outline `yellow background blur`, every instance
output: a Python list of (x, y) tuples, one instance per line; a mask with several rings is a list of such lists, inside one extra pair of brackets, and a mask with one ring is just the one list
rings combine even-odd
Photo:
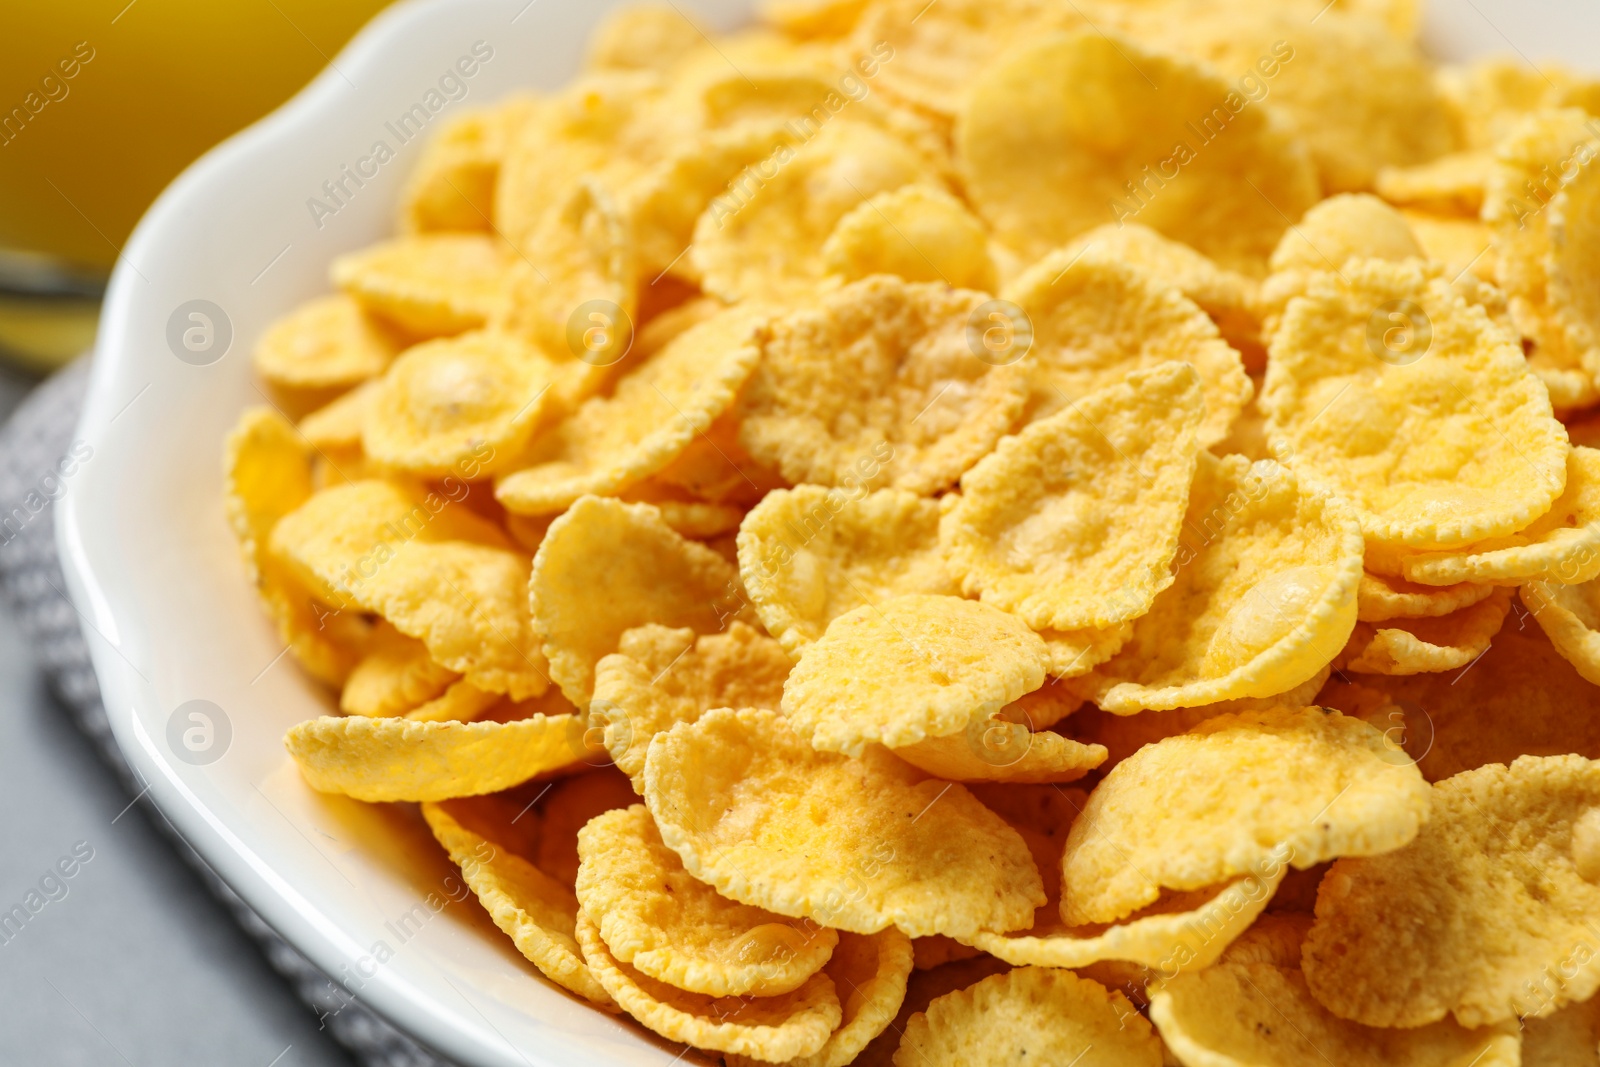
[[(90, 280), (108, 272), (130, 231), (150, 202), (186, 165), (214, 144), (274, 108), (312, 78), (387, 0), (132, 0), (47, 0), (7, 4), (0, 30), (0, 121), (21, 107), (29, 121), (0, 126), (0, 252), (39, 253), (84, 272)], [(70, 356), (92, 336), (93, 301), (19, 299), (0, 269), (0, 351), (15, 360), (43, 367)], [(57, 64), (92, 53), (69, 80)], [(10, 258), (11, 276), (32, 261)]]

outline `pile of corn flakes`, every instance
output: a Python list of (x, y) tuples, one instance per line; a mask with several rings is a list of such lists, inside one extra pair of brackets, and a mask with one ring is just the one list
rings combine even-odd
[(338, 710), (293, 727), (286, 745), (312, 788), (373, 802), (413, 802), (492, 918), (549, 981), (668, 1040), (744, 1065), (1492, 1065), (1600, 1063), (1600, 450), (1600, 79), (1499, 61), (1439, 67), (1420, 55), (1411, 0), (769, 0), (758, 27), (714, 36), (670, 4), (627, 8), (602, 25), (576, 82), (460, 116), (426, 150), (405, 187), (397, 237), (332, 264), (335, 292), (289, 312), (260, 339), (253, 358), (276, 403), (245, 413), (227, 446), (228, 510), (262, 601), (302, 668), (337, 693)]

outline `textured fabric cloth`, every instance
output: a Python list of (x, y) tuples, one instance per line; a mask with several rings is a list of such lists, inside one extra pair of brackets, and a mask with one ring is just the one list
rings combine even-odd
[(174, 847), (259, 946), (267, 959), (322, 1021), (324, 1027), (366, 1067), (449, 1067), (359, 1002), (278, 935), (201, 858), (154, 805), (114, 740), (75, 609), (66, 598), (66, 585), (55, 550), (53, 499), (72, 491), (71, 478), (55, 479), (56, 462), (68, 453), (88, 383), (89, 361), (84, 357), (39, 386), (0, 429), (0, 586), (35, 648), (37, 658), (70, 715), (131, 796), (140, 796), (152, 821), (166, 833)]

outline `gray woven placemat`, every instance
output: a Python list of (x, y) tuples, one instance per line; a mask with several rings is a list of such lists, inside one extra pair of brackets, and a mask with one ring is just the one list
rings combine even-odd
[[(36, 649), (38, 660), (72, 718), (132, 797), (144, 790), (114, 741), (75, 610), (64, 598), (66, 586), (55, 549), (53, 501), (14, 530), (0, 527), (0, 586)], [(283, 939), (234, 892), (185, 841), (144, 792), (142, 801), (153, 823), (165, 832), (176, 852), (185, 859), (261, 949), (266, 958), (333, 1035), (366, 1067), (449, 1067), (355, 999)], [(38, 486), (39, 479), (67, 452), (85, 398), (90, 364), (86, 356), (37, 387), (0, 430), (0, 519), (12, 514)]]

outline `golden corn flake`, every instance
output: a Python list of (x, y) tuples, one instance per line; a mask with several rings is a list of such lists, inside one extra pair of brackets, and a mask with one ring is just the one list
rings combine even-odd
[(1349, 259), (1378, 259), (1394, 261), (1423, 257), (1423, 250), (1400, 212), (1371, 195), (1346, 193), (1328, 198), (1309, 210), (1302, 220), (1283, 235), (1272, 255), (1270, 266), (1275, 273), (1298, 269), (1338, 272)]
[(834, 619), (860, 606), (911, 593), (955, 594), (958, 588), (944, 561), (938, 544), (939, 502), (903, 490), (883, 489), (868, 493), (810, 485), (768, 493), (741, 523), (738, 542), (741, 579), (765, 628), (796, 658), (823, 634)]
[[(1168, 284), (1119, 262), (1112, 253), (1091, 246), (1077, 252), (1062, 250), (1045, 257), (1016, 280), (1007, 294), (1020, 309), (1032, 344), (1024, 351), (1017, 337), (1005, 335), (1006, 347), (990, 358), (1020, 360), (1030, 385), (1029, 417), (1045, 418), (1099, 390), (1120, 383), (1128, 374), (1175, 360), (1192, 364), (1199, 376), (1206, 410), (1198, 435), (1203, 446), (1222, 440), (1253, 390), (1238, 353), (1220, 338), (1216, 327), (1199, 308)], [(991, 314), (992, 327), (999, 329), (1010, 323)]]
[(938, 934), (969, 936), (982, 928), (1003, 931), (1025, 925), (1044, 898), (1040, 876), (1021, 837), (959, 785), (928, 780), (878, 749), (857, 760), (813, 750), (772, 711), (718, 709), (660, 735), (651, 744), (645, 772), (645, 800), (665, 842), (679, 854), (689, 872), (731, 899), (845, 931), (870, 934), (891, 925), (914, 937)]
[(401, 346), (391, 330), (372, 319), (354, 298), (341, 294), (317, 298), (301, 306), (269, 327), (251, 353), (255, 371), (274, 385), (305, 390), (352, 386), (382, 373)]
[[(1458, 773), (1492, 763), (1508, 764), (1521, 755), (1546, 756), (1574, 753), (1593, 759), (1600, 758), (1600, 692), (1577, 672), (1550, 643), (1531, 618), (1509, 618), (1486, 652), (1467, 668), (1443, 673), (1383, 678), (1351, 677), (1381, 689), (1382, 714), (1370, 718), (1392, 741), (1401, 743), (1427, 780), (1437, 782)], [(1317, 701), (1353, 714), (1361, 713), (1331, 687)]]
[(1088, 250), (1126, 264), (1178, 290), (1202, 309), (1215, 323), (1222, 336), (1250, 362), (1250, 357), (1261, 353), (1260, 324), (1256, 304), (1257, 283), (1241, 274), (1221, 267), (1201, 253), (1138, 222), (1104, 223), (1078, 236), (1067, 247), (1072, 254)]
[(755, 333), (767, 318), (758, 307), (729, 310), (684, 332), (621, 379), (611, 397), (591, 397), (572, 415), (533, 444), (532, 465), (503, 476), (496, 484), (496, 498), (511, 511), (531, 514), (560, 512), (583, 494), (617, 495), (668, 465), (732, 403), (760, 357)]
[(842, 116), (832, 120), (799, 148), (783, 144), (736, 176), (727, 191), (711, 201), (696, 223), (689, 252), (706, 292), (725, 301), (793, 297), (814, 288), (827, 272), (821, 250), (841, 219), (871, 197), (917, 182), (938, 181), (921, 154), (896, 136), (866, 122)]
[[(1600, 141), (1587, 113), (1577, 108), (1536, 111), (1518, 122), (1496, 147), (1482, 215), (1491, 232), (1496, 281), (1507, 293), (1511, 323), (1522, 336), (1532, 370), (1547, 385), (1553, 406), (1564, 411), (1592, 405), (1598, 397), (1593, 372), (1599, 367), (1593, 333), (1572, 298), (1583, 304), (1582, 287), (1556, 281), (1569, 273), (1557, 265), (1554, 222), (1567, 216), (1567, 186), (1582, 187), (1587, 163), (1600, 149)], [(1584, 270), (1582, 252), (1567, 266)], [(1562, 221), (1564, 236), (1572, 229)]]
[(1406, 221), (1428, 259), (1443, 264), (1447, 277), (1457, 278), (1469, 272), (1480, 281), (1493, 283), (1496, 275), (1496, 262), (1488, 228), (1475, 217), (1466, 219), (1433, 215), (1405, 209)]
[(1568, 585), (1545, 581), (1533, 581), (1521, 587), (1520, 596), (1556, 649), (1588, 681), (1600, 686), (1600, 579), (1576, 585)]
[(589, 708), (589, 725), (603, 730), (604, 744), (618, 768), (632, 777), (635, 789), (642, 793), (646, 753), (653, 738), (679, 722), (693, 722), (705, 711), (720, 707), (779, 708), (791, 662), (778, 644), (743, 622), (733, 621), (724, 633), (697, 636), (693, 629), (649, 625), (626, 631), (620, 638), (619, 651), (602, 658), (595, 667), (593, 700)]
[(380, 464), (416, 473), (443, 476), (503, 467), (520, 453), (549, 406), (557, 366), (543, 354), (512, 335), (488, 331), (475, 331), (424, 343), (407, 350), (386, 372), (369, 402), (362, 421), (361, 442), (365, 453)]
[(1371, 1026), (1416, 1028), (1452, 1015), (1463, 1026), (1478, 1027), (1522, 1017), (1544, 1017), (1593, 995), (1600, 982), (1600, 964), (1590, 950), (1592, 917), (1600, 903), (1600, 888), (1585, 877), (1590, 845), (1584, 821), (1600, 802), (1600, 765), (1574, 755), (1517, 758), (1510, 766), (1493, 764), (1456, 775), (1432, 787), (1432, 810), (1424, 829), (1408, 847), (1380, 856), (1339, 860), (1324, 879), (1317, 899), (1316, 920), (1304, 944), (1302, 965), (1312, 996), (1338, 1016)]
[(792, 38), (837, 38), (848, 34), (868, 7), (870, 0), (764, 0), (758, 7), (761, 21), (773, 26)]
[(1378, 171), (1374, 184), (1375, 191), (1389, 203), (1454, 218), (1476, 219), (1483, 205), (1485, 190), (1494, 161), (1491, 153), (1481, 149), (1467, 149), (1446, 154), (1424, 163), (1401, 167), (1386, 167)]
[(459, 115), (432, 138), (401, 191), (400, 227), (404, 232), (421, 233), (436, 231), (494, 231), (495, 195), (501, 165), (513, 137), (540, 104), (536, 97), (513, 95), (489, 108), (475, 109)]
[(1195, 435), (1206, 412), (1199, 379), (1191, 365), (1173, 362), (1130, 374), (1122, 383), (1093, 393), (1003, 441), (961, 478), (961, 493), (943, 509), (939, 535), (950, 569), (960, 577), (964, 592), (1020, 617), (1036, 630), (1104, 630), (1145, 614), (1157, 594), (1173, 583), (1172, 563), (1200, 445)]
[(498, 311), (514, 257), (498, 239), (485, 234), (428, 234), (397, 239), (337, 258), (331, 266), (331, 280), (368, 310), (421, 337), (448, 336), (481, 327)]
[(937, 186), (914, 184), (871, 197), (844, 215), (820, 250), (826, 272), (852, 282), (873, 274), (893, 274), (910, 281), (941, 282), (954, 287), (993, 291), (999, 279), (988, 250), (986, 230), (961, 202)]
[(590, 915), (580, 912), (576, 935), (589, 968), (617, 1003), (639, 1023), (669, 1039), (704, 1049), (752, 1056), (763, 1061), (780, 1062), (820, 1051), (843, 1016), (833, 982), (823, 973), (812, 974), (798, 990), (778, 996), (764, 997), (719, 998), (684, 991), (647, 977), (611, 956)]
[[(469, 722), (477, 719), (503, 700), (503, 695), (480, 689), (467, 680), (459, 680), (450, 684), (441, 694), (407, 711), (404, 716), (409, 722)], [(563, 712), (570, 713), (570, 704)]]
[(663, 85), (660, 76), (650, 71), (605, 70), (581, 77), (556, 94), (542, 99), (512, 134), (500, 167), (494, 195), (496, 228), (511, 245), (538, 259), (535, 234), (565, 207), (574, 186), (588, 176), (598, 179), (614, 190), (640, 175), (651, 163), (661, 160), (693, 127), (663, 106)]
[(1269, 109), (1246, 106), (1217, 73), (1180, 57), (1151, 50), (1126, 39), (1091, 29), (1036, 39), (1011, 51), (977, 78), (957, 119), (956, 140), (973, 202), (1002, 242), (1032, 261), (1083, 232), (1108, 222), (1137, 221), (1196, 249), (1224, 267), (1258, 277), (1284, 228), (1318, 200), (1316, 175), (1307, 148)]
[(1039, 633), (1045, 643), (1049, 660), (1047, 672), (1056, 681), (1079, 677), (1108, 661), (1120, 651), (1133, 634), (1133, 622), (1126, 622), (1110, 628), (1067, 631), (1045, 630)]
[(523, 337), (564, 363), (565, 375), (556, 383), (556, 399), (570, 407), (599, 390), (629, 351), (637, 302), (637, 264), (632, 232), (614, 197), (595, 180), (585, 179), (564, 191), (554, 209), (539, 223), (522, 255), (506, 270), (505, 292), (493, 324), (504, 331)]
[(1312, 274), (1304, 296), (1291, 301), (1268, 345), (1271, 356), (1260, 402), (1287, 464), (1304, 477), (1330, 488), (1355, 504), (1368, 539), (1421, 547), (1448, 546), (1514, 533), (1548, 511), (1565, 486), (1567, 442), (1544, 389), (1532, 375), (1518, 346), (1423, 264), (1368, 260), (1347, 262), (1340, 274)]
[(987, 360), (987, 350), (970, 342), (971, 320), (987, 299), (980, 293), (878, 275), (825, 295), (814, 308), (797, 311), (772, 323), (761, 361), (744, 394), (740, 440), (756, 460), (776, 469), (791, 481), (849, 488), (891, 486), (929, 495), (954, 483), (965, 470), (990, 451), (1021, 414), (1025, 386), (1017, 368)]
[(1114, 923), (1069, 927), (1060, 918), (1058, 893), (1038, 911), (1031, 929), (1011, 934), (980, 933), (969, 939), (975, 947), (1016, 966), (1067, 967), (1079, 969), (1109, 962), (1135, 964), (1168, 975), (1206, 968), (1213, 964), (1223, 951), (1261, 916), (1285, 876), (1286, 865), (1277, 863), (1262, 871), (1221, 886), (1187, 893), (1166, 893), (1158, 903)]
[(575, 936), (578, 907), (572, 891), (558, 883), (521, 856), (515, 855), (473, 828), (479, 800), (422, 804), (422, 813), (434, 835), (461, 870), (463, 878), (498, 927), (508, 935), (521, 953), (538, 967), (546, 977), (599, 1006), (614, 1009), (613, 1001), (586, 966)]
[(573, 715), (537, 716), (506, 723), (420, 722), (400, 718), (322, 717), (298, 724), (286, 734), (285, 744), (312, 788), (369, 801), (433, 801), (491, 793), (514, 786), (542, 772), (565, 766), (580, 754), (574, 743), (583, 733)]
[[(873, 935), (843, 933), (825, 969), (841, 997), (844, 1018), (822, 1049), (813, 1055), (788, 1061), (786, 1067), (848, 1067), (864, 1049), (888, 1028), (903, 1004), (913, 965), (913, 941), (891, 926)], [(728, 1067), (760, 1067), (761, 1061), (731, 1055), (727, 1060)]]
[(481, 689), (510, 694), (515, 700), (537, 695), (547, 689), (546, 664), (530, 622), (526, 595), (530, 560), (509, 546), (503, 532), (451, 497), (390, 482), (370, 480), (324, 489), (283, 519), (273, 531), (272, 547), (324, 601), (381, 615), (402, 633), (423, 641), (436, 663), (460, 673)]
[(1512, 591), (1503, 587), (1482, 601), (1440, 617), (1389, 620), (1385, 625), (1362, 622), (1357, 623), (1340, 661), (1341, 669), (1387, 675), (1402, 675), (1450, 670), (1467, 665), (1486, 650), (1503, 623), (1510, 606)]
[(269, 549), (270, 537), (281, 520), (312, 496), (311, 454), (291, 424), (278, 412), (265, 406), (244, 411), (227, 440), (225, 466), (226, 509), (248, 573), (269, 616), (275, 621), (279, 637), (311, 675), (328, 684), (341, 685), (361, 657), (367, 638), (366, 624), (357, 614), (341, 612), (322, 599)]
[(686, 873), (677, 855), (665, 846), (643, 804), (604, 813), (591, 821), (578, 833), (579, 866), (576, 889), (581, 908), (591, 918), (612, 956), (646, 976), (680, 989), (713, 997), (744, 996), (764, 997), (793, 992), (824, 967), (838, 942), (837, 932), (728, 900)]
[(1014, 46), (1036, 38), (1039, 33), (1084, 25), (1085, 20), (1063, 8), (1038, 0), (944, 0), (930, 7), (922, 0), (878, 0), (869, 6), (851, 37), (852, 54), (872, 56), (882, 61), (874, 79), (891, 95), (947, 121), (957, 115), (974, 81)]
[(736, 569), (712, 549), (687, 540), (665, 525), (650, 504), (626, 504), (598, 497), (583, 497), (553, 523), (534, 558), (531, 583), (527, 588), (535, 625), (550, 660), (550, 675), (574, 704), (586, 711), (592, 699), (595, 667), (601, 658), (617, 650), (621, 637), (628, 630), (651, 623), (692, 628), (699, 633), (717, 633), (742, 612)]
[(365, 653), (351, 671), (340, 694), (340, 709), (348, 714), (372, 717), (384, 717), (403, 714), (436, 697), (458, 678), (458, 674), (433, 662), (423, 642), (402, 634), (386, 622), (380, 622), (373, 630)]
[(1133, 624), (1133, 636), (1118, 654), (1075, 684), (1104, 710), (1120, 714), (1209, 704), (1223, 700), (1281, 694), (1312, 677), (1341, 651), (1355, 623), (1364, 542), (1347, 504), (1301, 483), (1293, 474), (1269, 459), (1253, 464), (1235, 455), (1218, 461), (1202, 452), (1175, 561), (1176, 579)]
[(1217, 1067), (1324, 1062), (1360, 1067), (1509, 1067), (1522, 1063), (1552, 1062), (1520, 1059), (1518, 1029), (1509, 1023), (1469, 1031), (1453, 1022), (1442, 1021), (1417, 1029), (1389, 1029), (1365, 1026), (1339, 1018), (1313, 998), (1298, 965), (1298, 945), (1292, 964), (1228, 958), (1210, 969), (1159, 980), (1150, 988), (1150, 1015), (1166, 1045), (1181, 1063), (1203, 1063)]
[[(1308, 146), (1326, 191), (1367, 190), (1382, 167), (1426, 162), (1457, 147), (1452, 117), (1434, 83), (1432, 69), (1411, 42), (1395, 38), (1381, 22), (1336, 10), (1313, 11), (1314, 19), (1283, 5), (1207, 5), (1205, 17), (1188, 20), (1155, 17), (1173, 47), (1194, 53), (1237, 83), (1253, 107), (1266, 106), (1286, 118)], [(1260, 61), (1270, 64), (1270, 78), (1241, 79), (1260, 70)]]
[(1493, 593), (1495, 586), (1466, 582), (1450, 585), (1421, 585), (1398, 578), (1363, 572), (1358, 589), (1358, 618), (1360, 622), (1374, 623), (1397, 619), (1434, 618), (1450, 614), (1487, 599)]
[(620, 7), (607, 14), (595, 29), (588, 46), (587, 63), (590, 68), (603, 69), (666, 71), (705, 41), (704, 33), (677, 7), (668, 3), (640, 2)]
[(966, 990), (939, 997), (923, 1013), (911, 1016), (894, 1062), (895, 1067), (993, 1067), (1027, 1061), (1051, 1064), (1077, 1063), (1083, 1067), (1158, 1067), (1163, 1062), (1161, 1042), (1148, 1022), (1122, 994), (1064, 970), (1028, 967), (987, 978)]
[(621, 190), (620, 197), (637, 242), (640, 276), (654, 279), (664, 273), (693, 282), (702, 280), (695, 256), (691, 254), (697, 220), (715, 200), (724, 195), (747, 168), (794, 150), (795, 133), (780, 121), (741, 121), (727, 128), (706, 130), (653, 166)]
[(783, 711), (791, 726), (819, 750), (859, 755), (869, 742), (898, 747), (962, 732), (975, 717), (983, 718), (1043, 684), (1046, 655), (1043, 643), (1020, 619), (987, 605), (950, 596), (911, 594), (856, 608), (834, 620), (821, 639), (807, 647), (784, 685)]
[(1140, 750), (1116, 766), (1094, 791), (1068, 837), (1063, 862), (1062, 916), (1070, 925), (1114, 921), (1157, 900), (1162, 889), (1194, 890), (1221, 883), (1269, 863), (1275, 855), (1299, 870), (1341, 855), (1370, 855), (1401, 847), (1414, 837), (1427, 814), (1428, 787), (1412, 764), (1379, 731), (1360, 721), (1316, 708), (1283, 709), (1216, 717)]
[(381, 377), (364, 382), (301, 418), (296, 426), (300, 435), (313, 449), (335, 452), (361, 448), (362, 424), (381, 386)]

